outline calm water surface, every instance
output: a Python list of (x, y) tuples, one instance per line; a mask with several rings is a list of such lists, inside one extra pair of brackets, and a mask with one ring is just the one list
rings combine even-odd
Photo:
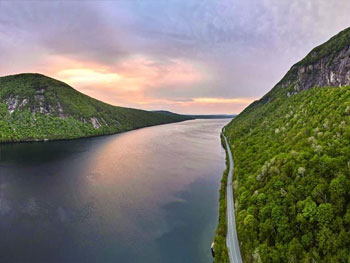
[(0, 262), (72, 262), (171, 263), (207, 263), (211, 262), (210, 247), (216, 227), (218, 212), (218, 192), (220, 179), (223, 171), (225, 154), (220, 142), (219, 133), (228, 120), (196, 120), (147, 128), (116, 135), (69, 141), (0, 145)]

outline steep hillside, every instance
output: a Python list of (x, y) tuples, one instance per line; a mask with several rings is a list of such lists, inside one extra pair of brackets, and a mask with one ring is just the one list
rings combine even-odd
[(350, 56), (350, 29), (347, 29), (312, 51), (305, 59), (293, 66), (284, 78), (267, 94), (262, 99), (251, 104), (227, 126), (226, 131), (233, 152), (235, 163), (235, 180), (233, 185), (236, 196), (237, 223), (242, 255), (246, 262), (264, 262), (268, 263), (293, 262), (349, 262), (350, 252), (350, 86)]
[(302, 60), (293, 66), (278, 84), (268, 93), (262, 98), (261, 102), (265, 103), (274, 97), (278, 93), (282, 91), (288, 96), (291, 96), (303, 90), (308, 90), (315, 86), (321, 87), (328, 86), (332, 86), (336, 87), (350, 85), (350, 29), (349, 27), (335, 36), (325, 43), (315, 48)]
[(0, 78), (0, 142), (26, 141), (39, 140), (75, 138), (115, 133), (143, 127), (186, 120), (186, 117), (179, 115), (167, 116), (163, 114), (127, 108), (112, 106), (89, 97), (75, 90), (63, 82), (38, 74), (20, 74)]

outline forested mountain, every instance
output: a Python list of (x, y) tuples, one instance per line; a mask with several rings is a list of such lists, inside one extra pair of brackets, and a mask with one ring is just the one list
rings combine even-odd
[(350, 88), (350, 29), (346, 29), (322, 45), (311, 51), (302, 61), (293, 66), (283, 79), (267, 94), (260, 100), (250, 105), (227, 126), (226, 131), (234, 157), (235, 165), (233, 186), (235, 195), (238, 233), (242, 252), (245, 262), (279, 263), (284, 262), (349, 262), (350, 254)]
[(160, 110), (156, 111), (152, 111), (155, 112), (170, 115), (178, 115), (185, 117), (189, 119), (231, 119), (235, 117), (236, 116), (235, 114), (231, 115), (227, 114), (222, 114), (204, 115), (199, 115), (201, 114), (195, 115), (179, 114), (168, 111)]
[(158, 113), (114, 106), (102, 102), (85, 95), (75, 90), (63, 82), (38, 74), (20, 74), (0, 77), (0, 142), (9, 142), (76, 138), (116, 133), (143, 127), (186, 120), (187, 117), (179, 115), (166, 115)]

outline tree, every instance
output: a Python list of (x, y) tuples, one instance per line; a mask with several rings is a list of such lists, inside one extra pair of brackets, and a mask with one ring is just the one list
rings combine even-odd
[(319, 250), (323, 252), (323, 254), (327, 254), (333, 250), (334, 245), (335, 245), (333, 241), (334, 241), (332, 234), (332, 232), (328, 227), (324, 226), (322, 226), (322, 227), (319, 232), (318, 231), (317, 238), (318, 246)]
[(348, 186), (348, 182), (345, 176), (341, 174), (336, 177), (336, 178), (332, 180), (330, 184), (330, 189), (331, 197), (334, 201), (335, 200), (344, 196), (347, 190)]
[(303, 207), (302, 214), (304, 218), (309, 219), (310, 222), (313, 222), (315, 219), (317, 207), (316, 203), (310, 198), (312, 197), (307, 197), (307, 198), (303, 203)]
[(317, 211), (316, 216), (318, 223), (322, 225), (327, 225), (332, 222), (332, 221), (334, 217), (333, 207), (332, 204), (328, 203), (326, 204), (321, 204), (317, 207)]
[(299, 261), (303, 256), (304, 251), (302, 246), (297, 238), (293, 238), (291, 242), (289, 243), (288, 248), (288, 258), (289, 262), (299, 262)]

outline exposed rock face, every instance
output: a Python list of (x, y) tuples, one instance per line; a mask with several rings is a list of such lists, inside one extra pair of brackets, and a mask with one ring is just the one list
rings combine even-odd
[(92, 124), (95, 129), (98, 129), (102, 126), (99, 121), (96, 117), (93, 117), (90, 119)]
[(35, 103), (32, 105), (35, 105), (32, 110), (33, 113), (38, 112), (45, 114), (49, 114), (50, 112), (50, 108), (52, 108), (47, 102), (46, 104), (45, 95), (45, 89), (39, 89), (41, 90), (36, 90), (36, 92), (34, 96)]
[(27, 105), (28, 103), (28, 99), (23, 99), (21, 103), (18, 107), (20, 109)]
[[(39, 113), (47, 115), (56, 116), (63, 119), (71, 115), (65, 113), (63, 107), (60, 102), (56, 96), (56, 101), (51, 99), (51, 100), (47, 99), (45, 93), (47, 89), (37, 89), (32, 97), (22, 97), (18, 95), (11, 95), (3, 101), (6, 103), (9, 114), (13, 114), (16, 111), (25, 110), (29, 110), (32, 114)], [(95, 130), (99, 129), (103, 126), (108, 126), (107, 122), (103, 118), (91, 117), (90, 122)], [(85, 124), (87, 124), (89, 119), (81, 118), (80, 117), (80, 121)], [(119, 125), (119, 122), (116, 121), (116, 125)]]
[(336, 35), (323, 44), (315, 48), (302, 60), (294, 65), (277, 85), (269, 92), (259, 100), (252, 103), (248, 108), (250, 109), (260, 104), (265, 104), (281, 94), (281, 89), (283, 95), (290, 97), (301, 91), (310, 89), (314, 87), (337, 87), (350, 85), (350, 28), (347, 28)]
[[(338, 53), (327, 56), (316, 62), (308, 65), (294, 65), (289, 73), (294, 75), (293, 78), (283, 83), (279, 84), (283, 89), (289, 86), (294, 84), (294, 91), (297, 92), (310, 89), (315, 86), (323, 87), (326, 86), (332, 86), (337, 87), (346, 85), (350, 85), (350, 45)], [(288, 96), (292, 95), (292, 93), (287, 93)]]
[(64, 118), (65, 117), (64, 112), (62, 106), (60, 102), (57, 103), (58, 110), (58, 114), (60, 118)]
[(18, 96), (11, 96), (6, 100), (5, 101), (5, 102), (7, 105), (9, 113), (12, 114), (16, 109), (19, 103), (19, 101)]
[(10, 96), (9, 98), (5, 100), (5, 102), (8, 108), (8, 111), (11, 115), (15, 110), (24, 108), (28, 103), (28, 99), (24, 99), (20, 101), (19, 96)]
[(40, 113), (44, 114), (57, 115), (61, 118), (65, 118), (64, 110), (61, 104), (58, 100), (58, 97), (56, 103), (51, 101), (51, 103), (47, 101), (45, 95), (46, 89), (38, 89), (32, 98), (28, 97), (21, 97), (18, 95), (11, 95), (3, 101), (7, 106), (8, 112), (11, 114), (18, 110), (22, 110), (26, 109), (30, 111), (34, 114), (35, 113)]

